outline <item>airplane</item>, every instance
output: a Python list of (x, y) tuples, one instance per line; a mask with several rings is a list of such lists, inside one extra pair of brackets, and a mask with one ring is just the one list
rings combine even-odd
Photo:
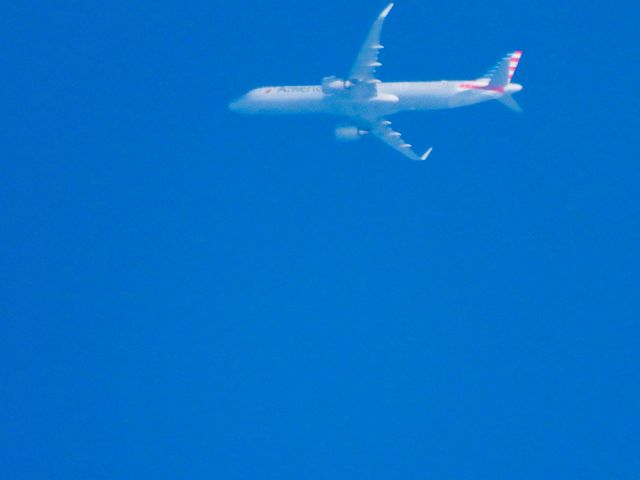
[(411, 160), (425, 161), (431, 153), (434, 147), (429, 148), (421, 155), (416, 154), (411, 146), (402, 139), (401, 134), (393, 130), (386, 117), (399, 112), (457, 108), (495, 99), (516, 112), (522, 111), (512, 95), (522, 90), (522, 85), (511, 82), (522, 55), (520, 49), (508, 54), (493, 68), (479, 79), (460, 81), (403, 82), (382, 82), (377, 78), (376, 71), (380, 67), (379, 54), (383, 47), (380, 42), (383, 23), (394, 5), (390, 3), (380, 14), (372, 26), (347, 78), (325, 77), (320, 85), (262, 87), (252, 90), (228, 105), (233, 112), (250, 114), (330, 114), (348, 117), (348, 122), (335, 128), (335, 139), (342, 141), (356, 140), (370, 134)]

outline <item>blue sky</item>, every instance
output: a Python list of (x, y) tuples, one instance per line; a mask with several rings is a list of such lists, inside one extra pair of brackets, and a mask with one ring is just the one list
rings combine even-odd
[(428, 163), (411, 163), (375, 142), (334, 143), (334, 118), (246, 118), (227, 111), (229, 100), (259, 85), (318, 83), (322, 76), (346, 73), (383, 2), (244, 2), (111, 2), (104, 4), (21, 2), (3, 6), (0, 22), (3, 80), (0, 191), (0, 468), (6, 478), (457, 479), (639, 478), (639, 459), (639, 185), (635, 4), (631, 2), (447, 2), (399, 1), (383, 32), (382, 80), (464, 79), (478, 76), (510, 50), (525, 50), (515, 80), (526, 86), (518, 98), (526, 113), (518, 116), (496, 103), (453, 111), (398, 115), (394, 124), (416, 148), (436, 147)]

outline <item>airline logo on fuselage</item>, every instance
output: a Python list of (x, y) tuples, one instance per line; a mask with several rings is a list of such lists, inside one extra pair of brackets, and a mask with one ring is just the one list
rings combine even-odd
[[(285, 86), (281, 87), (277, 87), (275, 91), (278, 93), (301, 93), (320, 92), (322, 91), (320, 86)], [(263, 93), (270, 93), (273, 89), (268, 89)]]

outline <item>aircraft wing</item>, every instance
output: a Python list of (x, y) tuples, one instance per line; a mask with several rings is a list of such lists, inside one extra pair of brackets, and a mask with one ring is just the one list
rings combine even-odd
[(433, 147), (429, 148), (422, 156), (418, 156), (412, 149), (410, 144), (408, 144), (402, 139), (401, 134), (395, 131), (390, 127), (391, 122), (381, 119), (372, 124), (369, 132), (374, 136), (389, 146), (401, 153), (409, 159), (420, 161), (426, 160), (431, 153)]
[(377, 83), (375, 75), (376, 68), (381, 66), (378, 60), (379, 51), (384, 47), (380, 43), (380, 38), (383, 24), (387, 16), (394, 4), (390, 3), (381, 13), (373, 25), (362, 47), (349, 75), (349, 80), (360, 82), (367, 82)]

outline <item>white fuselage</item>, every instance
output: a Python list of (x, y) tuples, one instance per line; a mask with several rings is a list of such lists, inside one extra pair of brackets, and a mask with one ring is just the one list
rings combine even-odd
[(377, 84), (377, 95), (359, 98), (348, 91), (332, 94), (324, 94), (321, 85), (301, 86), (263, 87), (252, 90), (228, 106), (234, 111), (249, 114), (302, 114), (321, 113), (366, 118), (378, 118), (405, 111), (433, 110), (455, 108), (497, 99), (506, 94), (512, 94), (523, 89), (520, 85), (513, 83), (502, 89), (486, 89), (482, 81), (467, 81), (403, 82), (386, 82)]

